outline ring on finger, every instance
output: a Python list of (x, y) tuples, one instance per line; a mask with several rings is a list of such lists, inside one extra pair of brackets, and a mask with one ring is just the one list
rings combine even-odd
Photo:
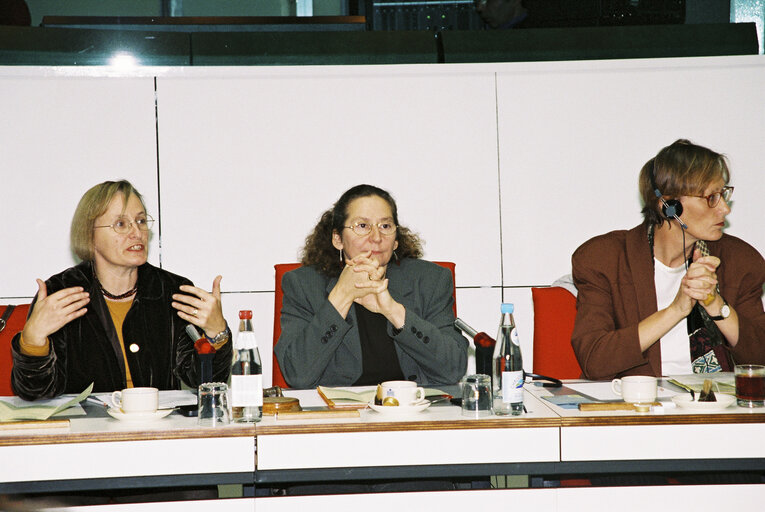
[(198, 313), (198, 309), (194, 308), (196, 309), (193, 309), (192, 314), (191, 312), (192, 316), (196, 317)]

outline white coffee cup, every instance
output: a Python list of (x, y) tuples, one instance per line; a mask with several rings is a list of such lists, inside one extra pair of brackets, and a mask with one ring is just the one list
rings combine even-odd
[(417, 386), (416, 382), (410, 381), (396, 380), (398, 381), (386, 381), (381, 384), (383, 400), (388, 397), (392, 397), (396, 399), (400, 405), (406, 406), (424, 399), (425, 395), (424, 388)]
[(124, 414), (139, 413), (154, 413), (158, 408), (158, 389), (151, 387), (135, 387), (113, 392), (111, 399), (114, 407), (120, 409)]
[(612, 390), (615, 394), (621, 396), (625, 402), (639, 404), (646, 404), (654, 402), (657, 396), (657, 379), (652, 376), (627, 376), (620, 379), (614, 379), (611, 384)]

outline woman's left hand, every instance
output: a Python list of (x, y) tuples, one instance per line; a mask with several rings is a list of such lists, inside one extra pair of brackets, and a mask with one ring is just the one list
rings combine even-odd
[(172, 305), (178, 312), (179, 317), (204, 330), (205, 335), (211, 338), (217, 335), (227, 327), (222, 311), (220, 284), (223, 276), (219, 275), (213, 280), (212, 292), (208, 292), (195, 286), (185, 285), (180, 286), (180, 290), (187, 294), (174, 294)]
[(693, 255), (693, 263), (689, 266), (688, 270), (683, 278), (681, 288), (688, 297), (703, 304), (708, 297), (716, 295), (717, 279), (716, 270), (720, 263), (720, 259), (714, 256), (708, 256), (702, 257), (700, 251), (696, 249)]
[(383, 314), (391, 323), (395, 328), (399, 329), (404, 326), (405, 318), (405, 310), (404, 306), (393, 299), (388, 290), (388, 279), (374, 279), (370, 274), (370, 280), (366, 282), (358, 283), (354, 286), (361, 289), (368, 290), (368, 294), (354, 301), (373, 312)]

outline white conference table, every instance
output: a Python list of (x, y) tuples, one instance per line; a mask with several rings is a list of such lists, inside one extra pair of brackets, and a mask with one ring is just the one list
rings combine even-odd
[(0, 430), (0, 495), (5, 494), (181, 486), (185, 485), (252, 484), (255, 467), (254, 427), (234, 425), (217, 428), (199, 428), (195, 418), (188, 418), (174, 413), (163, 419), (149, 423), (120, 422), (106, 415), (105, 408), (86, 405), (87, 416), (69, 417), (69, 425), (59, 428)]
[[(363, 410), (359, 419), (284, 421), (266, 417), (256, 428), (258, 457), (256, 472), (256, 486), (313, 481), (388, 478), (463, 477), (493, 475), (530, 475), (532, 485), (543, 486), (563, 475), (583, 475), (621, 473), (676, 473), (680, 472), (765, 470), (765, 410), (730, 407), (723, 411), (700, 414), (677, 408), (645, 413), (618, 411), (583, 412), (559, 407), (540, 398), (551, 393), (547, 389), (527, 383), (524, 397), (528, 413), (518, 417), (462, 418), (459, 407), (434, 405), (422, 412), (401, 418), (384, 417), (375, 411)], [(307, 395), (296, 392), (303, 402)]]
[[(636, 488), (544, 488), (545, 483), (567, 475), (704, 471), (765, 470), (765, 410), (750, 411), (734, 407), (718, 413), (696, 414), (677, 409), (661, 413), (591, 412), (563, 409), (540, 398), (547, 390), (527, 384), (525, 398), (528, 413), (518, 417), (463, 418), (458, 407), (434, 405), (420, 413), (406, 417), (390, 417), (365, 409), (357, 419), (285, 420), (266, 417), (255, 426), (197, 427), (195, 419), (174, 414), (154, 423), (138, 425), (119, 422), (103, 414), (72, 418), (67, 429), (0, 431), (0, 494), (237, 483), (265, 487), (312, 481), (324, 482), (363, 479), (476, 477), (490, 475), (530, 475), (533, 488), (429, 493), (393, 493), (365, 501), (362, 495), (257, 498), (227, 501), (226, 509), (269, 511), (316, 509), (348, 509), (364, 502), (369, 510), (438, 502), (448, 509), (463, 510), (468, 503), (489, 504), (511, 499), (519, 504), (536, 504), (550, 510), (576, 510), (573, 504), (611, 503), (610, 498), (631, 500)], [(720, 486), (669, 486), (648, 488), (657, 495), (686, 504), (700, 504), (697, 494), (708, 487), (713, 495)], [(725, 486), (738, 497), (765, 498), (765, 485)], [(308, 404), (314, 391), (287, 392), (304, 396)], [(619, 508), (629, 511), (636, 502), (630, 502)], [(717, 503), (707, 495), (703, 504)]]

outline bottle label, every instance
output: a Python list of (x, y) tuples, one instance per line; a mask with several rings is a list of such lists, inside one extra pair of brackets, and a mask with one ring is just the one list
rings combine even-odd
[(502, 372), (502, 401), (505, 403), (514, 403), (523, 402), (523, 384), (524, 382), (523, 371), (511, 371), (509, 372)]
[(519, 347), (520, 347), (520, 342), (518, 333), (516, 328), (514, 327), (513, 327), (510, 334), (510, 339), (513, 344)]
[(262, 375), (231, 375), (231, 407), (250, 407), (263, 405), (263, 394)]

